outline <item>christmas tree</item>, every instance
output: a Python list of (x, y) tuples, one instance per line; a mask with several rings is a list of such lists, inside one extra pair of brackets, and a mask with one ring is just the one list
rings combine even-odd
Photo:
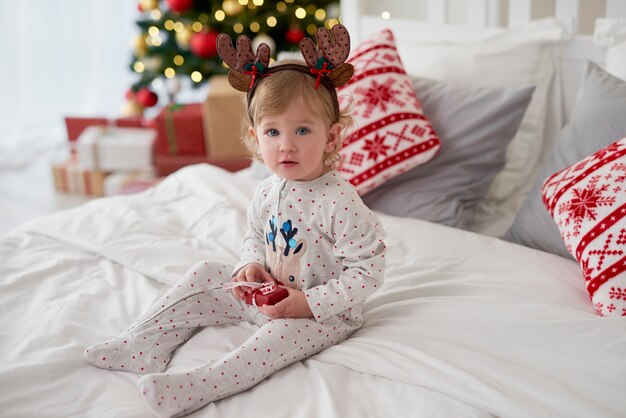
[(265, 0), (140, 0), (138, 6), (140, 16), (136, 23), (141, 31), (134, 41), (134, 49), (130, 67), (140, 78), (129, 90), (127, 96), (131, 109), (126, 110), (126, 114), (139, 113), (146, 107), (156, 105), (158, 98), (151, 88), (154, 82), (170, 81), (169, 93), (172, 97), (180, 85), (177, 80), (181, 77), (189, 78), (193, 87), (202, 86), (212, 75), (228, 72), (216, 52), (216, 38), (219, 33), (228, 33), (234, 41), (239, 35), (247, 35), (253, 42), (253, 49), (261, 42), (269, 44), (275, 59), (277, 52), (297, 50), (298, 43), (306, 36), (314, 36), (316, 28), (323, 25), (330, 28), (339, 22), (339, 0), (283, 0), (278, 2)]

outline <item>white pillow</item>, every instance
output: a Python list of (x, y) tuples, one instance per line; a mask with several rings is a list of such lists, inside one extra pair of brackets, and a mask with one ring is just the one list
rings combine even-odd
[(504, 29), (480, 39), (448, 39), (444, 42), (430, 42), (426, 40), (397, 44), (407, 72), (411, 75), (434, 78), (448, 82), (481, 87), (497, 87), (527, 85), (534, 85), (536, 89), (516, 135), (507, 148), (507, 162), (503, 170), (495, 178), (486, 195), (479, 203), (475, 221), (469, 229), (490, 235), (501, 236), (511, 224), (515, 214), (531, 187), (542, 155), (551, 147), (552, 141), (564, 123), (563, 106), (560, 95), (560, 81), (556, 77), (557, 58), (561, 48), (572, 36), (573, 21), (569, 19), (550, 18), (531, 22), (525, 25)]
[(601, 18), (596, 20), (594, 34), (594, 41), (601, 46), (607, 49), (605, 66), (606, 71), (613, 75), (622, 79), (626, 79), (626, 19), (617, 19)]

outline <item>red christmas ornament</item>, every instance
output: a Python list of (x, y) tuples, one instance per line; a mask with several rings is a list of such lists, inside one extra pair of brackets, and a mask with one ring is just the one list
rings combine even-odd
[(142, 88), (136, 93), (135, 97), (137, 102), (145, 107), (153, 107), (158, 101), (158, 95), (147, 88)]
[(184, 12), (191, 8), (193, 5), (193, 0), (168, 0), (166, 1), (170, 10), (180, 13)]
[(202, 58), (211, 58), (217, 54), (216, 44), (216, 40), (218, 33), (212, 30), (210, 31), (205, 31), (193, 34), (190, 40), (190, 48), (193, 53), (198, 56)]
[(292, 28), (288, 29), (285, 35), (288, 42), (292, 44), (298, 44), (306, 35), (304, 31), (298, 27), (299, 28)]

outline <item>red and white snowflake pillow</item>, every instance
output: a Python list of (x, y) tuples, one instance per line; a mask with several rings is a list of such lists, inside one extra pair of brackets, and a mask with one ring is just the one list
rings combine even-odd
[(341, 150), (342, 160), (338, 169), (356, 188), (360, 196), (372, 190), (391, 178), (426, 162), (433, 158), (441, 147), (440, 141), (426, 116), (416, 95), (410, 79), (407, 75), (396, 48), (394, 36), (390, 30), (385, 30), (377, 35), (361, 43), (351, 54), (348, 60), (355, 68), (354, 74), (350, 82), (339, 89), (340, 104), (345, 105), (347, 100), (352, 100), (353, 108), (354, 125), (348, 133)]
[(555, 220), (568, 250), (581, 265), (590, 297), (600, 315), (626, 316), (626, 137), (553, 175), (545, 181), (542, 187), (542, 193), (544, 204)]

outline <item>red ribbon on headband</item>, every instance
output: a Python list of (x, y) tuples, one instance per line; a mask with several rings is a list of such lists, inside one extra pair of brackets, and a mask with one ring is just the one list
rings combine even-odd
[(257, 75), (263, 75), (262, 73), (258, 71), (258, 69), (256, 65), (251, 65), (251, 70), (247, 70), (243, 73), (251, 76), (250, 84), (249, 85), (249, 89), (252, 89), (257, 77)]
[(332, 71), (333, 70), (327, 68), (329, 63), (325, 62), (324, 61), (322, 68), (318, 69), (314, 67), (309, 69), (311, 73), (316, 75), (316, 80), (315, 89), (317, 89), (318, 88), (322, 77), (331, 73)]
[(248, 90), (252, 89), (252, 85), (253, 87), (256, 80), (257, 76), (258, 76), (262, 77), (270, 74), (264, 74), (263, 66), (261, 66), (261, 72), (257, 66), (253, 64), (250, 68), (250, 70), (245, 70), (244, 73), (245, 74), (250, 76), (250, 85), (248, 86)]

